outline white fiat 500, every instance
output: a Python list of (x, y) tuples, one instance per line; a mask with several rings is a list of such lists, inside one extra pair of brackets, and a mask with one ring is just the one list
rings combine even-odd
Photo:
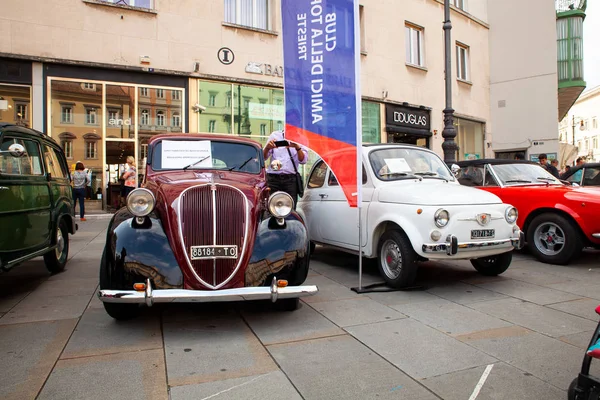
[[(495, 194), (460, 185), (444, 162), (432, 151), (417, 146), (390, 144), (363, 145), (363, 175), (361, 220), (363, 257), (377, 258), (380, 272), (388, 285), (395, 287), (411, 285), (415, 281), (418, 261), (460, 259), (469, 259), (476, 270), (485, 275), (497, 275), (503, 273), (511, 263), (513, 249), (522, 247), (523, 235), (516, 223), (519, 214), (514, 207), (503, 203)], [(307, 181), (305, 193), (298, 203), (298, 209), (307, 224), (312, 248), (316, 244), (334, 247), (347, 252), (358, 253), (358, 209), (349, 207), (343, 192), (332, 172), (320, 159), (313, 167)]]

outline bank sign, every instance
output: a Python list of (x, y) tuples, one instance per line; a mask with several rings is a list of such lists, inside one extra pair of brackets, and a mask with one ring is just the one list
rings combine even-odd
[(390, 126), (403, 127), (430, 131), (430, 112), (419, 108), (391, 105), (386, 105), (386, 125)]

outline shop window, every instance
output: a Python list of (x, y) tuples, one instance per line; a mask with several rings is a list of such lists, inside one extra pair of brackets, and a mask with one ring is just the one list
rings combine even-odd
[(71, 140), (65, 140), (61, 142), (64, 153), (65, 152), (66, 159), (72, 159), (73, 157), (73, 141)]
[(161, 98), (161, 99), (165, 98), (165, 96), (164, 89), (157, 89), (156, 92), (156, 96), (157, 98)]
[(176, 112), (172, 114), (171, 123), (172, 121), (171, 126), (176, 127), (180, 127), (181, 125), (181, 118), (179, 113), (177, 112)]
[(149, 97), (149, 92), (148, 88), (143, 87), (141, 88), (140, 89), (140, 96), (145, 97)]
[(459, 80), (468, 81), (470, 80), (469, 55), (469, 47), (465, 45), (457, 43), (456, 48), (457, 72), (457, 77)]
[(181, 91), (177, 90), (173, 90), (171, 94), (172, 96), (172, 100), (180, 100), (181, 98)]
[(380, 106), (379, 103), (363, 101), (362, 104), (362, 139), (363, 143), (379, 143), (381, 140)]
[(16, 102), (15, 100), (15, 119), (16, 123), (29, 121), (28, 107), (28, 103), (20, 102)]
[(145, 126), (149, 125), (150, 114), (149, 110), (145, 109), (141, 111), (140, 122), (140, 124)]
[(459, 160), (481, 159), (485, 158), (484, 149), (484, 144), (485, 124), (467, 119), (455, 117), (455, 122), (454, 124), (457, 131), (457, 143), (460, 149)]
[(65, 124), (69, 124), (73, 123), (73, 107), (71, 106), (62, 106), (61, 109), (61, 123)]
[(216, 124), (216, 121), (214, 120), (210, 120), (208, 126), (208, 132), (210, 133), (214, 133), (216, 132), (215, 128)]
[(66, 166), (61, 163), (60, 159), (56, 153), (56, 150), (48, 146), (44, 146), (45, 161), (46, 167), (47, 172), (50, 173), (52, 178), (66, 178), (67, 176)]
[(86, 125), (97, 125), (97, 109), (95, 108), (90, 108), (86, 107), (85, 110), (85, 117)]
[[(0, 173), (12, 175), (43, 175), (39, 145), (36, 142), (28, 140), (9, 138), (5, 137), (0, 145)], [(20, 144), (25, 147), (26, 153), (20, 157), (14, 157), (9, 154), (8, 149), (14, 143)]]
[(225, 22), (231, 23), (244, 26), (261, 29), (269, 29), (269, 0), (225, 0)]
[(163, 111), (157, 111), (156, 116), (156, 125), (159, 126), (165, 126), (165, 112)]
[(424, 67), (423, 44), (424, 29), (420, 27), (407, 23), (405, 26), (405, 38), (406, 58), (406, 62), (409, 64)]
[[(30, 91), (30, 87), (17, 85), (0, 84), (0, 121), (11, 123), (14, 123), (21, 126), (29, 126), (28, 122), (30, 118), (29, 113), (29, 105), (31, 100)], [(21, 114), (22, 118), (18, 116)], [(20, 105), (20, 111), (18, 108)]]

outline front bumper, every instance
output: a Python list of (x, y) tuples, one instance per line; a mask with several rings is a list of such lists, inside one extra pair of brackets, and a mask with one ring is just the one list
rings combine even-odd
[(269, 300), (274, 302), (279, 299), (294, 298), (315, 295), (318, 291), (317, 285), (294, 286), (278, 287), (276, 279), (274, 278), (270, 287), (249, 287), (230, 289), (217, 290), (213, 291), (205, 290), (165, 289), (153, 290), (151, 284), (150, 279), (147, 280), (145, 291), (125, 290), (100, 290), (98, 296), (101, 301), (109, 303), (132, 303), (145, 304), (150, 307), (155, 303), (186, 302), (203, 302)]
[(521, 249), (524, 244), (524, 233), (519, 230), (519, 238), (514, 238), (493, 240), (472, 242), (467, 242), (459, 243), (456, 237), (452, 235), (448, 235), (445, 243), (427, 244), (423, 244), (422, 251), (429, 254), (436, 254), (445, 253), (449, 256), (455, 255), (462, 252), (468, 252), (486, 249), (487, 250), (495, 248), (506, 248), (511, 246), (515, 249)]

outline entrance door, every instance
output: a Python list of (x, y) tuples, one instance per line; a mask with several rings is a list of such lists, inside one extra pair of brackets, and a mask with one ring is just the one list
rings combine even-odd
[(105, 173), (106, 193), (106, 204), (108, 209), (117, 209), (124, 205), (124, 181), (119, 179), (128, 167), (127, 162), (128, 158), (133, 161), (133, 166), (137, 169), (135, 153), (135, 140), (107, 140), (105, 152), (106, 156), (105, 162), (107, 166)]

